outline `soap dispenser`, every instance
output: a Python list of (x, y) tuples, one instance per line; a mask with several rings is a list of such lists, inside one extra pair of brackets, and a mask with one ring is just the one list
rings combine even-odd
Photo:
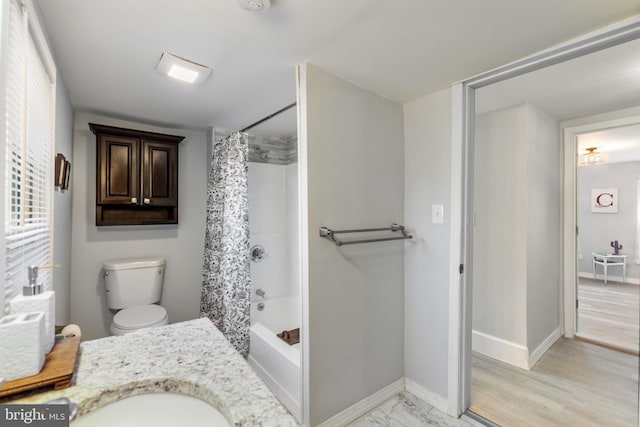
[(55, 294), (52, 290), (43, 292), (43, 286), (37, 282), (39, 269), (52, 268), (58, 267), (56, 265), (47, 265), (43, 266), (28, 266), (28, 273), (29, 281), (28, 285), (23, 287), (23, 294), (17, 296), (10, 301), (10, 310), (12, 314), (32, 312), (44, 312), (45, 322), (43, 341), (45, 352), (49, 353), (53, 347), (55, 336)]

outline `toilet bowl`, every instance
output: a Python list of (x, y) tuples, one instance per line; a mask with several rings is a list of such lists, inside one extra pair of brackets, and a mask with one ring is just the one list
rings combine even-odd
[(164, 274), (165, 260), (159, 256), (152, 258), (139, 258), (108, 261), (103, 264), (107, 302), (108, 309), (118, 310), (113, 319), (110, 329), (113, 335), (124, 335), (140, 329), (161, 326), (169, 323), (166, 309), (157, 304), (161, 298)]
[(145, 328), (168, 325), (168, 317), (166, 309), (162, 306), (151, 304), (153, 305), (145, 305), (126, 308), (116, 313), (110, 328), (112, 334), (117, 336), (124, 335), (133, 331)]

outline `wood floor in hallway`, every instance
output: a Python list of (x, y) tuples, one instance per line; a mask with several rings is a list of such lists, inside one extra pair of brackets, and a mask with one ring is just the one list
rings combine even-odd
[(610, 426), (629, 427), (638, 426), (638, 357), (580, 341), (561, 338), (549, 349), (530, 372), (474, 353), (472, 360), (472, 411), (504, 427), (549, 426)]
[(602, 280), (595, 280), (580, 277), (578, 287), (578, 297), (577, 336), (598, 342), (638, 354), (640, 343), (640, 286), (635, 284), (613, 282), (609, 281), (606, 286)]

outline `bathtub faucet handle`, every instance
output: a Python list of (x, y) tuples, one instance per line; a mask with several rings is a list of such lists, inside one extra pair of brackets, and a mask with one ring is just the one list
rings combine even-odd
[(256, 263), (262, 261), (266, 256), (267, 255), (265, 250), (263, 246), (261, 245), (256, 245), (250, 248), (250, 257), (251, 261), (256, 262)]
[(260, 289), (258, 289), (255, 291), (256, 295), (257, 295), (262, 298), (265, 298), (265, 294), (266, 294), (264, 290)]

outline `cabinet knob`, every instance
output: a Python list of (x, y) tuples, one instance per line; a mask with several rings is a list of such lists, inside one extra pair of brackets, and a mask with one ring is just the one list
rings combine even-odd
[(144, 204), (150, 204), (150, 199), (148, 198), (144, 198), (143, 201)]
[(131, 198), (131, 203), (133, 204), (137, 203), (137, 198), (133, 197), (135, 198)]

